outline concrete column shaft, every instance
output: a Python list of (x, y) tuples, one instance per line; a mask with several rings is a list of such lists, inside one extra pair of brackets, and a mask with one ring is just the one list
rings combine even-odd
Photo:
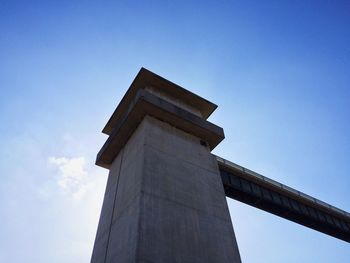
[(106, 190), (91, 263), (128, 263), (132, 262), (157, 263), (215, 263), (235, 263), (241, 262), (235, 237), (216, 160), (211, 154), (209, 148), (201, 140), (170, 125), (147, 115), (135, 131), (113, 162), (110, 171)]

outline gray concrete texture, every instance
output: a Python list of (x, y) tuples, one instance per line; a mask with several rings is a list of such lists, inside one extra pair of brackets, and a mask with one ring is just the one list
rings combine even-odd
[(114, 128), (123, 116), (138, 92), (143, 89), (146, 89), (156, 95), (165, 99), (173, 104), (181, 107), (192, 113), (197, 112), (203, 119), (207, 119), (217, 106), (211, 102), (195, 94), (144, 68), (141, 68), (137, 75), (110, 118), (107, 123), (102, 132), (109, 135), (113, 132)]
[(114, 127), (113, 131), (99, 152), (96, 159), (96, 164), (109, 169), (114, 160), (145, 116), (149, 115), (166, 122), (175, 127), (193, 135), (206, 141), (211, 149), (215, 148), (224, 138), (224, 133), (222, 128), (215, 125), (196, 115), (189, 111), (170, 102), (171, 98), (165, 97), (159, 97), (151, 93), (147, 90), (139, 90), (135, 95), (134, 99), (130, 103), (129, 108), (124, 112), (124, 116), (118, 121)]
[(161, 263), (165, 262), (184, 263), (211, 263), (241, 262), (235, 237), (216, 160), (208, 148), (200, 143), (200, 139), (152, 117), (146, 116), (135, 131), (113, 162), (110, 170), (91, 262), (96, 263), (124, 263), (128, 262)]

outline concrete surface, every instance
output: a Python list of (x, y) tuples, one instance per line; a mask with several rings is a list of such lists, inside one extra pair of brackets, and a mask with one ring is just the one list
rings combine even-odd
[(204, 145), (199, 138), (176, 128), (166, 123), (146, 115), (142, 121), (114, 160), (111, 166), (102, 210), (91, 262), (96, 263), (108, 262), (113, 263), (135, 262), (154, 263), (208, 263), (241, 262), (228, 209), (216, 159), (210, 152), (209, 147)]
[(160, 76), (144, 68), (141, 68), (117, 107), (103, 129), (102, 132), (109, 135), (112, 133), (115, 126), (120, 120), (134, 98), (137, 92), (143, 89), (147, 89), (152, 90), (153, 93), (161, 95), (160, 97), (166, 96), (168, 100), (174, 102), (176, 106), (184, 107), (188, 110), (197, 112), (203, 119), (207, 119), (210, 115), (218, 106), (209, 101)]
[(149, 90), (139, 90), (135, 95), (128, 108), (123, 114), (124, 114), (115, 125), (113, 131), (99, 152), (96, 159), (96, 164), (102, 167), (109, 169), (113, 161), (136, 128), (146, 115), (152, 116), (171, 124), (171, 125), (196, 136), (206, 142), (212, 151), (224, 138), (224, 133), (222, 128), (213, 124), (192, 112), (187, 110), (177, 102), (172, 103), (171, 98), (166, 97), (164, 94), (160, 95), (149, 92)]

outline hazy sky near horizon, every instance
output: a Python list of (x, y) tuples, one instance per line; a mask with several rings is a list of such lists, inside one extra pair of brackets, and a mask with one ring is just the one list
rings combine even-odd
[[(225, 129), (226, 139), (212, 152), (223, 157), (345, 210), (350, 211), (350, 5), (350, 1), (303, 0), (287, 1), (66, 1), (13, 1), (0, 0), (0, 177), (0, 262), (70, 263), (89, 262), (93, 245), (107, 177), (107, 170), (94, 166), (95, 156), (106, 139), (101, 130), (135, 76), (142, 66), (217, 104), (218, 108), (209, 120)], [(350, 244), (344, 242), (232, 200), (228, 200), (231, 215), (243, 263), (307, 262), (342, 263), (350, 261)]]

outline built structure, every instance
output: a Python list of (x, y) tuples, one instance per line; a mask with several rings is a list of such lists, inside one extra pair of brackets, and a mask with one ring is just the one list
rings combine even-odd
[(126, 262), (161, 263), (207, 263), (232, 263), (241, 262), (238, 248), (225, 197), (227, 196), (343, 240), (350, 243), (350, 214), (238, 165), (210, 153), (224, 138), (223, 129), (206, 120), (218, 106), (147, 70), (142, 68), (102, 131), (109, 136), (97, 156), (96, 164), (110, 170), (91, 261), (93, 263), (122, 263)]

